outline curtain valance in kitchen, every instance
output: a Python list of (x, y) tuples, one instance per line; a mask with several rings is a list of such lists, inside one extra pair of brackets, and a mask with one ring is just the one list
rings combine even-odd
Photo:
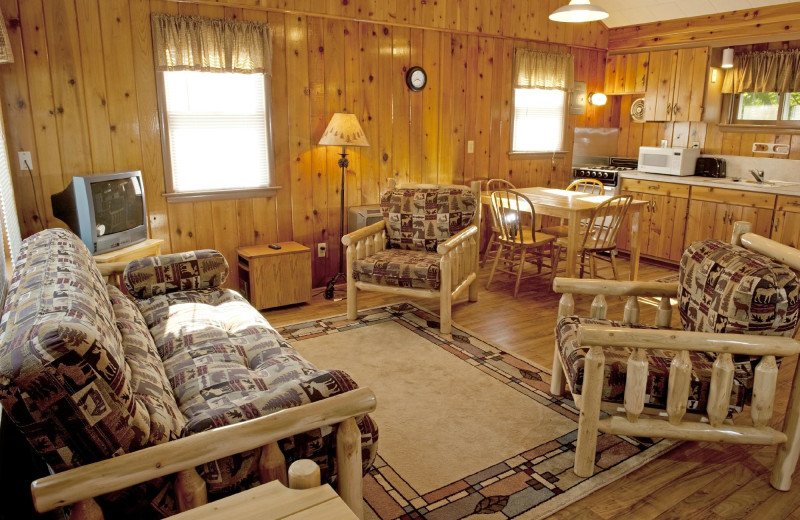
[(551, 53), (522, 48), (516, 48), (515, 52), (514, 71), (514, 88), (523, 88), (557, 89), (567, 91), (573, 90), (573, 68), (574, 60), (573, 55), (564, 53)]
[(215, 72), (263, 73), (271, 77), (271, 63), (272, 55), (271, 30), (268, 24), (258, 22), (158, 14), (152, 14), (152, 28), (156, 69), (161, 71), (184, 70)]
[(734, 59), (734, 66), (726, 72), (722, 92), (727, 93), (756, 92), (776, 92), (783, 93), (800, 91), (800, 48), (790, 50), (764, 51), (738, 54)]

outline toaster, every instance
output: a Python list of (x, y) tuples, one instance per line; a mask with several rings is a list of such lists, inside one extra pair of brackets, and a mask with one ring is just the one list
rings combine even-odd
[(726, 177), (726, 164), (724, 159), (720, 158), (705, 157), (701, 157), (696, 160), (695, 175), (699, 176), (721, 178)]

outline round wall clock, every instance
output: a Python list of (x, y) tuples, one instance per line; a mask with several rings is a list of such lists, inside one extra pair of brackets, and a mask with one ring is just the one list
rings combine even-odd
[(424, 69), (418, 66), (414, 66), (407, 71), (406, 78), (406, 82), (409, 89), (415, 92), (421, 91), (425, 86), (427, 82), (427, 75)]

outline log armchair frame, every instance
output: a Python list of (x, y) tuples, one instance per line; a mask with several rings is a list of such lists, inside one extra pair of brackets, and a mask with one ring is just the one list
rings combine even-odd
[[(469, 301), (477, 301), (478, 295), (477, 281), (479, 261), (479, 225), (481, 217), (481, 201), (480, 181), (473, 181), (470, 186), (475, 196), (476, 205), (473, 223), (437, 246), (437, 253), (442, 256), (439, 262), (441, 280), (439, 290), (392, 286), (356, 281), (353, 276), (353, 265), (355, 260), (364, 258), (386, 248), (386, 226), (383, 220), (343, 236), (342, 243), (346, 249), (347, 305), (347, 318), (355, 321), (358, 317), (357, 290), (373, 291), (417, 297), (439, 298), (440, 330), (441, 334), (449, 334), (452, 329), (451, 309), (453, 300), (468, 287)], [(398, 185), (394, 179), (389, 179), (389, 189), (428, 189), (444, 187), (440, 185), (426, 184), (406, 184)]]
[[(338, 494), (358, 518), (363, 518), (361, 441), (358, 427), (354, 418), (376, 410), (376, 399), (370, 388), (360, 388), (336, 396), (247, 421), (217, 428), (41, 478), (30, 484), (36, 511), (45, 512), (73, 504), (70, 520), (102, 520), (103, 515), (94, 497), (129, 487), (164, 475), (177, 474), (175, 486), (179, 510), (186, 511), (207, 503), (206, 485), (194, 467), (207, 462), (250, 450), (262, 448), (259, 463), (260, 479), (263, 484), (277, 480), (286, 485), (293, 472), (287, 473), (285, 459), (276, 442), (281, 439), (325, 426), (338, 425), (336, 450)], [(297, 475), (302, 481), (306, 475)]]
[[(800, 451), (800, 370), (796, 367), (782, 431), (769, 426), (773, 412), (778, 371), (776, 358), (800, 353), (800, 342), (787, 337), (612, 327), (596, 325), (580, 325), (578, 335), (581, 345), (589, 347), (584, 362), (584, 380), (581, 394), (572, 394), (580, 413), (574, 471), (578, 476), (587, 477), (593, 474), (598, 431), (619, 435), (749, 444), (778, 445), (777, 455), (772, 470), (771, 485), (778, 490), (789, 490)], [(625, 282), (555, 278), (554, 291), (563, 293), (559, 305), (559, 317), (574, 315), (574, 294), (595, 295), (591, 308), (591, 318), (604, 319), (607, 314), (606, 296), (626, 296), (623, 323), (639, 323), (639, 296), (660, 298), (655, 323), (656, 327), (669, 327), (672, 315), (671, 298), (677, 298), (679, 283)], [(756, 367), (750, 413), (753, 425), (736, 425), (727, 418), (734, 368), (732, 357), (735, 353), (762, 357)], [(670, 350), (677, 353), (669, 368), (666, 412), (644, 407), (648, 365), (646, 352), (651, 349)], [(706, 414), (685, 414), (691, 379), (690, 351), (712, 352), (718, 354), (713, 366)], [(774, 259), (800, 272), (800, 251), (752, 233), (749, 222), (735, 222), (732, 243)], [(630, 348), (623, 405), (602, 401), (604, 358), (603, 348), (626, 348)], [(556, 343), (550, 392), (562, 396), (565, 388), (565, 372), (559, 349)], [(600, 418), (601, 410), (610, 413), (610, 418)]]

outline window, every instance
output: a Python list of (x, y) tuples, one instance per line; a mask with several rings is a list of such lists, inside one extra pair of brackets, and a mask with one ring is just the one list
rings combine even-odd
[(793, 126), (800, 126), (800, 92), (780, 94), (776, 92), (743, 92), (735, 96), (734, 123), (767, 124)]
[(522, 152), (535, 153), (559, 151), (563, 150), (564, 127), (566, 110), (566, 92), (557, 89), (521, 88), (514, 88), (514, 112), (512, 152)]
[[(4, 236), (0, 236), (0, 255), (5, 262), (4, 238), (9, 250), (8, 251), (12, 266), (14, 265), (20, 250), (22, 238), (17, 213), (11, 175), (9, 166), (4, 133), (0, 127), (0, 229)], [(4, 277), (6, 272), (0, 272), (0, 277)]]
[(268, 128), (268, 104), (266, 100), (265, 76), (259, 73), (250, 74), (188, 71), (167, 71), (163, 73), (164, 121), (169, 160), (167, 165), (171, 174), (171, 192), (178, 194), (232, 190), (249, 190), (270, 187), (270, 144)]

